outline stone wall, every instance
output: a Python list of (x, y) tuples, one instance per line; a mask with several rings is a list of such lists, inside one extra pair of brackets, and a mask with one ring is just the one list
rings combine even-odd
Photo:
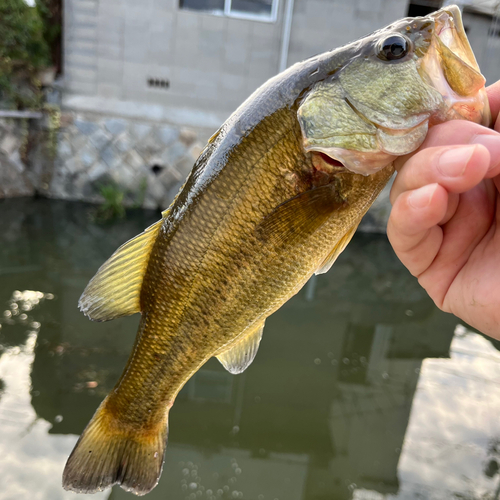
[[(48, 119), (36, 120), (0, 119), (0, 198), (19, 196), (32, 196), (36, 194), (52, 198), (100, 203), (104, 202), (103, 189), (110, 187), (123, 195), (124, 205), (154, 209), (163, 209), (167, 208), (192, 168), (213, 130), (178, 127), (165, 123), (133, 120), (101, 114), (66, 111), (60, 116), (60, 128), (53, 140), (47, 125)], [(389, 190), (387, 186), (363, 220), (360, 229), (366, 232), (385, 232), (386, 222), (390, 211)]]
[(57, 153), (48, 195), (55, 198), (96, 202), (102, 201), (101, 191), (103, 186), (112, 185), (123, 192), (125, 204), (129, 206), (141, 206), (145, 208), (167, 208), (189, 172), (212, 131), (181, 128), (163, 123), (138, 121), (99, 115), (69, 112), (63, 114), (61, 127), (58, 138)]
[(59, 199), (76, 200), (97, 203), (103, 203), (102, 189), (110, 186), (124, 194), (124, 205), (155, 209), (164, 209), (168, 206), (193, 166), (196, 159), (213, 131), (172, 126), (165, 123), (139, 121), (94, 114), (85, 114), (68, 111), (60, 115), (60, 127), (58, 131), (51, 132), (48, 126), (49, 116), (37, 120), (13, 118), (0, 119), (0, 198), (39, 195)]
[(29, 131), (31, 127), (30, 121), (10, 118), (0, 119), (0, 198), (19, 196), (29, 196), (33, 195), (35, 190), (26, 165), (26, 157)]

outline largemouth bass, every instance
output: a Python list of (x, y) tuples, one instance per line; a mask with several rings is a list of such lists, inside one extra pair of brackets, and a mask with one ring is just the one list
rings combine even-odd
[(392, 160), (420, 147), (430, 126), (452, 119), (465, 119), (488, 125), (490, 117), (483, 79), (466, 37), (458, 8), (449, 7), (425, 17), (404, 19), (344, 47), (298, 63), (266, 83), (241, 105), (206, 145), (178, 196), (161, 220), (119, 248), (91, 279), (80, 300), (80, 309), (93, 320), (103, 321), (139, 312), (142, 316), (137, 338), (125, 370), (113, 391), (105, 398), (75, 446), (63, 474), (64, 488), (91, 494), (117, 483), (140, 496), (155, 487), (161, 473), (166, 444), (169, 412), (181, 387), (213, 355), (232, 373), (240, 373), (252, 362), (259, 346), (266, 318), (297, 293), (313, 274), (326, 272), (349, 242), (363, 216), (393, 173)]

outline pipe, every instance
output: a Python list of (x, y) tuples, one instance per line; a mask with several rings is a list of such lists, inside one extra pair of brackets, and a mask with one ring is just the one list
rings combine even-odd
[(280, 55), (279, 68), (279, 72), (284, 71), (287, 67), (288, 56), (292, 23), (293, 15), (294, 4), (294, 0), (287, 0), (284, 16), (283, 23), (282, 41)]

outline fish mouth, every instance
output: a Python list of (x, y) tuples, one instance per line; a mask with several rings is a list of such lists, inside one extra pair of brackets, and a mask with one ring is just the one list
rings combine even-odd
[(431, 45), (426, 55), (420, 63), (419, 72), (443, 97), (443, 107), (430, 120), (429, 125), (453, 119), (466, 119), (486, 126), (490, 126), (491, 116), (485, 86), (485, 79), (481, 73), (468, 39), (464, 28), (460, 10), (455, 4), (428, 15), (435, 23), (434, 33)]

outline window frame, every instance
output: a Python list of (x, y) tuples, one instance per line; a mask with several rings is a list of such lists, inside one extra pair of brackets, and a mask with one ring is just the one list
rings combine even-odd
[(181, 7), (179, 1), (179, 10), (188, 10), (193, 12), (197, 12), (209, 14), (222, 17), (263, 22), (270, 23), (276, 23), (277, 19), (280, 0), (272, 0), (270, 15), (253, 14), (240, 11), (231, 11), (232, 4), (232, 0), (224, 0), (224, 10), (208, 10), (185, 8)]

